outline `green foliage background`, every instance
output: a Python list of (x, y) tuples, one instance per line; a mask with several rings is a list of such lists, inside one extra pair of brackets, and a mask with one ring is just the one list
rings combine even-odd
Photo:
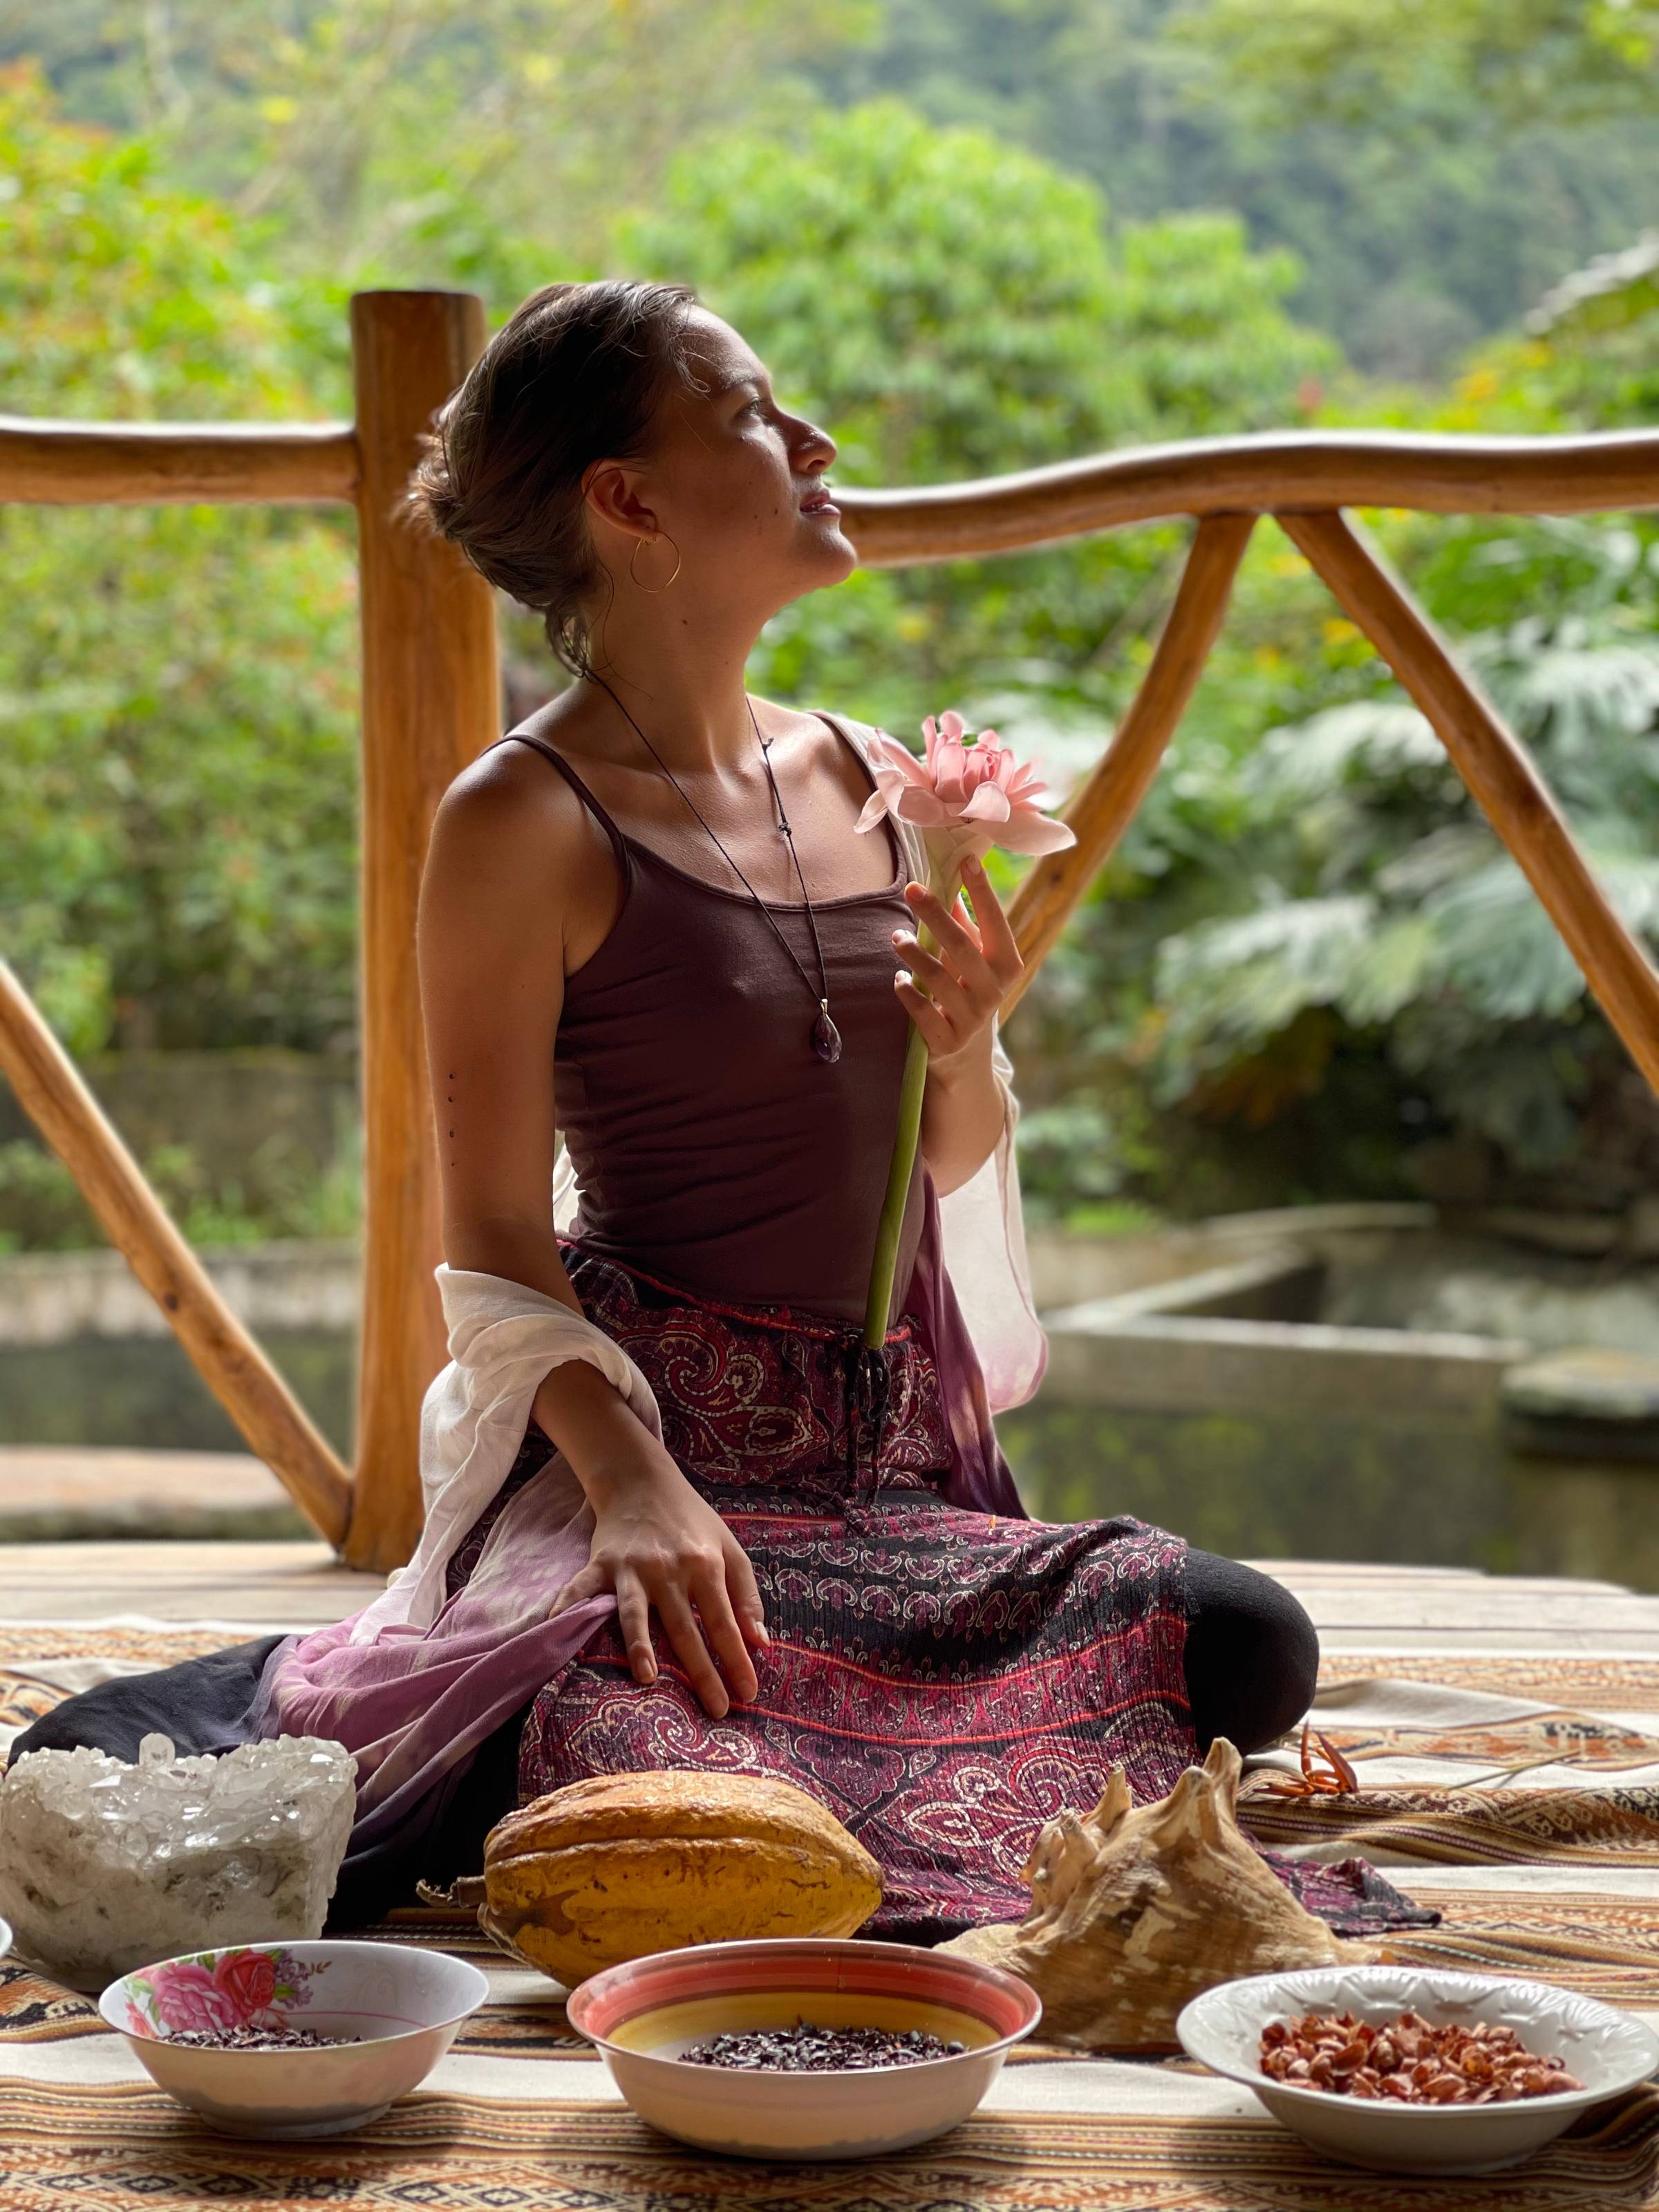
[[(277, 508), (56, 508), (0, 506), (0, 549), (9, 616), (0, 633), (0, 921), (6, 948), (72, 1048), (278, 1042), (323, 1047), (351, 1025), (356, 725), (355, 560), (349, 527), (331, 518)], [(276, 305), (265, 300), (234, 226), (221, 208), (164, 185), (149, 149), (65, 125), (37, 75), (23, 70), (0, 88), (0, 173), (8, 186), (0, 264), (0, 380), (9, 413), (111, 417), (278, 418), (312, 412), (302, 348)]]
[[(1659, 249), (1640, 244), (1659, 175), (1654, 9), (1548, 0), (1292, 0), (1270, 12), (1231, 0), (165, 0), (137, 11), (102, 0), (0, 0), (0, 406), (11, 412), (137, 417), (314, 417), (348, 410), (345, 297), (359, 283), (466, 283), (500, 316), (539, 282), (617, 269), (689, 278), (769, 359), (780, 390), (832, 428), (849, 482), (927, 481), (998, 472), (1127, 442), (1345, 420), (1529, 433), (1650, 422), (1659, 392)], [(1245, 564), (1227, 632), (1153, 797), (1019, 1018), (1028, 1183), (1038, 1209), (1098, 1221), (1323, 1194), (1409, 1192), (1621, 1209), (1659, 1165), (1656, 1115), (1533, 903), (1413, 715), (1281, 538), (1264, 526)], [(349, 1052), (354, 1030), (356, 609), (349, 523), (297, 509), (45, 509), (0, 508), (9, 619), (0, 636), (0, 941), (75, 1049), (284, 1046)], [(841, 705), (902, 733), (947, 702), (1072, 773), (1096, 757), (1140, 674), (1179, 570), (1184, 532), (1153, 527), (992, 562), (859, 574), (770, 624), (750, 678), (769, 696)], [(1623, 912), (1659, 935), (1659, 699), (1654, 530), (1643, 521), (1501, 526), (1381, 517), (1386, 543), (1537, 748)], [(533, 625), (506, 611), (515, 696), (554, 681)], [(0, 1149), (0, 1234), (10, 1188), (42, 1218), (39, 1168)], [(173, 1163), (204, 1226), (240, 1234), (224, 1203)]]

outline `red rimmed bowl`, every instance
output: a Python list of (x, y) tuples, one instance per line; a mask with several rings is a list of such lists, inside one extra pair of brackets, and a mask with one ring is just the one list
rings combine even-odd
[[(653, 1954), (605, 1971), (582, 1984), (567, 2001), (570, 2024), (598, 2045), (619, 2090), (644, 2120), (678, 2139), (725, 2155), (793, 2160), (850, 2159), (890, 2153), (936, 2136), (974, 2112), (996, 2077), (1010, 2049), (1036, 2029), (1042, 2008), (1034, 1991), (1014, 1976), (962, 1956), (877, 1941), (787, 1938), (709, 1944)], [(955, 2056), (892, 2067), (807, 2073), (713, 2067), (688, 2061), (682, 2054), (718, 2033), (793, 2026), (803, 2020), (816, 2025), (921, 2030), (967, 2046)]]

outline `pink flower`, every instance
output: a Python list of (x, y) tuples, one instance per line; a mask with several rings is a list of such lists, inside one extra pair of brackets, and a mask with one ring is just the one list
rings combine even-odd
[(951, 709), (922, 723), (927, 751), (921, 762), (884, 730), (874, 734), (872, 770), (877, 784), (856, 825), (860, 831), (872, 831), (886, 814), (927, 831), (930, 848), (943, 844), (956, 864), (969, 853), (977, 857), (994, 845), (1019, 854), (1041, 854), (1062, 849), (1076, 842), (1073, 830), (1041, 808), (1046, 788), (1034, 764), (1020, 764), (993, 728), (968, 738), (961, 714)]
[(233, 2001), (206, 1969), (191, 1962), (181, 1962), (157, 1970), (149, 1978), (156, 2015), (169, 2032), (206, 2030), (237, 2025), (240, 2015)]
[[(951, 709), (923, 721), (926, 757), (921, 762), (884, 730), (874, 732), (871, 765), (876, 786), (856, 825), (867, 833), (885, 817), (915, 825), (927, 850), (928, 888), (949, 912), (955, 906), (967, 860), (979, 860), (992, 846), (1034, 856), (1075, 846), (1075, 834), (1066, 824), (1044, 813), (1040, 802), (1046, 788), (1033, 765), (1021, 765), (993, 728), (968, 738), (961, 714)], [(867, 1351), (882, 1346), (891, 1314), (899, 1234), (917, 1154), (927, 1068), (927, 1043), (913, 1020), (901, 1085), (897, 1125), (886, 1194), (878, 1226), (865, 1316), (863, 1343)], [(918, 919), (915, 940), (925, 953), (938, 951), (933, 940)]]
[(270, 2007), (276, 1984), (276, 1969), (270, 1954), (246, 1949), (222, 1957), (215, 1969), (215, 1979), (222, 1990), (236, 2009), (235, 2017), (245, 2021)]

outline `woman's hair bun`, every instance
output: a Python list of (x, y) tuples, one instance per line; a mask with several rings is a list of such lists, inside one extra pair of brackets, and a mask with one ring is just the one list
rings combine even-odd
[(587, 672), (588, 640), (581, 606), (603, 574), (588, 532), (581, 489), (583, 474), (594, 459), (635, 458), (646, 449), (663, 392), (672, 380), (696, 388), (684, 333), (696, 294), (687, 285), (610, 278), (550, 284), (527, 298), (489, 342), (461, 384), (437, 412), (403, 501), (409, 520), (455, 544), (487, 580), (542, 616), (550, 647), (573, 674)]

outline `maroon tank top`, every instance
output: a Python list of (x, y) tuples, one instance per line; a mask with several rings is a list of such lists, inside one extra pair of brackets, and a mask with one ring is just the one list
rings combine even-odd
[[(902, 895), (908, 866), (891, 824), (884, 824), (896, 872), (886, 890), (814, 902), (833, 1018), (843, 1040), (841, 1060), (826, 1064), (811, 1049), (814, 1000), (748, 892), (692, 876), (619, 828), (563, 757), (543, 738), (511, 732), (548, 758), (608, 834), (622, 875), (623, 901), (616, 922), (595, 953), (568, 978), (556, 1044), (556, 1114), (576, 1173), (580, 1209), (573, 1232), (588, 1247), (707, 1298), (737, 1304), (781, 1304), (845, 1322), (862, 1320), (878, 1215), (890, 1167), (909, 1021), (894, 991), (893, 930), (914, 921)], [(800, 903), (765, 903), (813, 982), (817, 969), (805, 910)], [(908, 1286), (922, 1228), (924, 1188), (919, 1170), (908, 1194), (896, 1281)]]

